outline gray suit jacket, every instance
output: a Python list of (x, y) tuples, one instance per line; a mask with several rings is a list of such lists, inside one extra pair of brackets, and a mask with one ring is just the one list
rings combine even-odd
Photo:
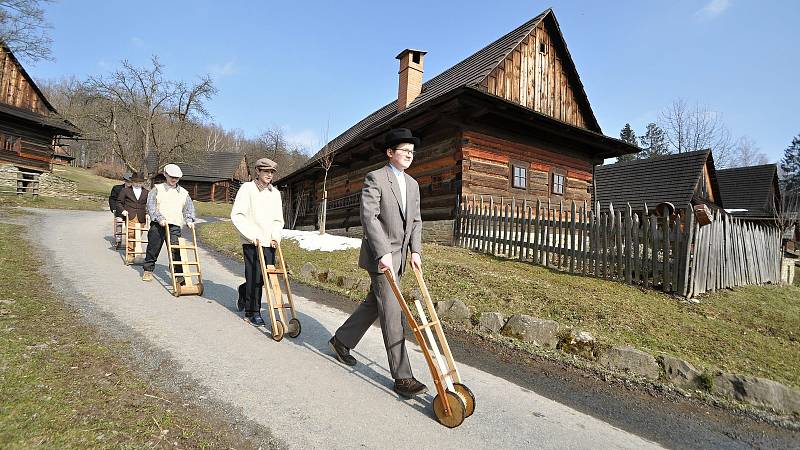
[(364, 236), (362, 242), (359, 259), (359, 266), (371, 273), (379, 273), (377, 268), (379, 259), (386, 254), (391, 253), (395, 270), (402, 274), (409, 247), (411, 252), (422, 253), (422, 223), (420, 209), (419, 184), (410, 176), (405, 173), (406, 187), (406, 215), (403, 215), (400, 203), (402, 199), (397, 180), (388, 165), (367, 174), (362, 191), (360, 213)]

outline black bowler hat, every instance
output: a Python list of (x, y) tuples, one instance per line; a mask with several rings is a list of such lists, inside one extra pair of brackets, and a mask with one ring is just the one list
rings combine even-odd
[(389, 130), (385, 136), (385, 148), (394, 148), (397, 144), (404, 143), (412, 143), (417, 147), (420, 143), (420, 139), (413, 136), (410, 130), (406, 128), (398, 128)]

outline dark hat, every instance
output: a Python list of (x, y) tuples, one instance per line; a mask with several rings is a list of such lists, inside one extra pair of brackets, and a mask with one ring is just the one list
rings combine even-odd
[(277, 163), (272, 160), (268, 158), (261, 158), (255, 162), (255, 169), (258, 170), (260, 169), (277, 171)]
[(410, 130), (406, 128), (398, 128), (389, 130), (385, 136), (385, 148), (392, 148), (398, 144), (403, 143), (412, 143), (416, 146), (420, 144), (420, 139), (413, 136)]
[(145, 181), (145, 179), (142, 173), (138, 172), (134, 172), (130, 177), (130, 181), (134, 182), (141, 183)]

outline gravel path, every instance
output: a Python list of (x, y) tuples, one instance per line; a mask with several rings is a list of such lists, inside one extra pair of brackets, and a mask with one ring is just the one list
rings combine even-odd
[[(173, 370), (188, 374), (208, 397), (245, 414), (239, 419), (263, 425), (281, 442), (291, 448), (401, 448), (424, 447), (461, 448), (652, 448), (658, 445), (481, 370), (461, 364), (462, 377), (477, 397), (476, 413), (452, 431), (438, 424), (433, 416), (430, 395), (404, 402), (394, 394), (379, 329), (372, 327), (354, 353), (360, 363), (354, 368), (344, 366), (332, 359), (326, 345), (332, 331), (347, 317), (341, 311), (295, 295), (303, 331), (300, 337), (276, 343), (264, 332), (245, 323), (235, 311), (236, 287), (242, 280), (242, 274), (232, 272), (201, 250), (205, 283), (205, 295), (175, 298), (169, 293), (165, 251), (156, 267), (156, 280), (150, 283), (141, 282), (141, 266), (125, 266), (119, 253), (111, 248), (108, 238), (111, 223), (106, 212), (39, 210), (36, 217), (39, 244), (50, 259), (47, 268), (92, 307), (122, 323), (152, 346), (152, 352), (167, 353), (178, 367)], [(420, 349), (409, 342), (414, 373), (435, 392)]]

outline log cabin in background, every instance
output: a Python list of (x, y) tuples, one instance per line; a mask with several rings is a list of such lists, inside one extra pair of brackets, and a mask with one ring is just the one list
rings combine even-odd
[(8, 193), (39, 193), (40, 175), (51, 172), (55, 149), (61, 137), (72, 137), (80, 134), (79, 129), (59, 115), (8, 47), (0, 42), (0, 191)]
[(599, 202), (601, 210), (608, 210), (610, 205), (625, 209), (629, 204), (633, 212), (642, 213), (646, 205), (649, 212), (663, 213), (658, 206), (668, 204), (671, 213), (690, 204), (694, 206), (705, 205), (712, 211), (721, 210), (724, 201), (727, 208), (727, 202), (721, 192), (711, 150), (700, 150), (600, 166), (595, 169), (595, 178), (596, 194), (592, 203)]
[(724, 169), (717, 170), (717, 175), (720, 191), (726, 212), (745, 221), (772, 224), (777, 223), (782, 213), (782, 196), (779, 184), (777, 164), (772, 164)]
[(422, 201), (421, 209), (427, 232), (437, 228), (429, 221), (442, 221), (433, 239), (448, 241), (457, 203), (461, 195), (483, 195), (517, 200), (590, 201), (592, 193), (593, 168), (605, 159), (638, 151), (634, 146), (602, 134), (553, 12), (548, 10), (430, 80), (422, 84), (425, 51), (407, 49), (399, 54), (400, 66), (398, 98), (370, 115), (334, 139), (302, 168), (278, 179), (276, 183), (283, 191), (286, 223), (291, 227), (314, 227), (317, 223), (317, 207), (321, 199), (324, 171), (318, 160), (326, 150), (334, 153), (334, 165), (328, 175), (327, 229), (356, 229), (351, 234), (358, 236), (360, 192), (365, 174), (386, 164), (387, 158), (382, 145), (384, 133), (391, 128), (406, 127), (422, 140), (408, 173), (419, 181)]
[[(241, 184), (251, 179), (245, 153), (223, 152), (208, 152), (192, 162), (178, 161), (169, 161), (179, 165), (184, 175), (180, 181), (180, 185), (186, 189), (193, 200), (200, 201), (211, 201), (232, 203)], [(148, 160), (148, 170), (153, 176), (153, 185), (164, 181), (161, 171), (166, 163), (159, 166), (152, 155)]]

